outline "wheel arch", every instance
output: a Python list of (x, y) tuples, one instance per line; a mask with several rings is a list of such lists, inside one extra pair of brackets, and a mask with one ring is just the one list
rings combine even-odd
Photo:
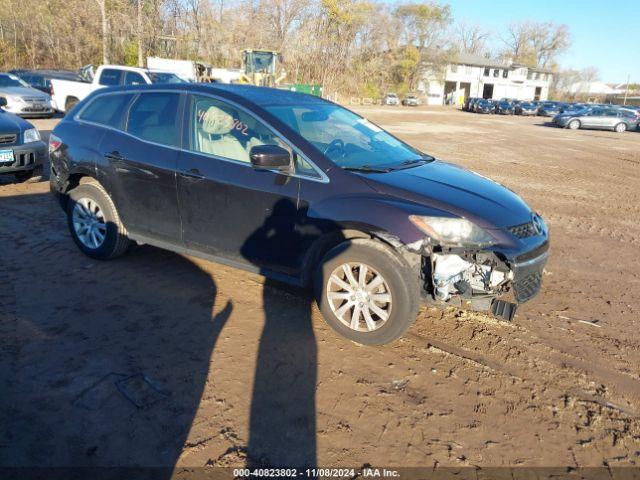
[(302, 284), (306, 286), (310, 285), (312, 281), (314, 271), (327, 252), (333, 248), (345, 242), (356, 239), (369, 239), (377, 241), (395, 251), (400, 246), (404, 245), (399, 238), (387, 233), (361, 227), (356, 228), (350, 227), (344, 227), (324, 234), (315, 240), (305, 255), (302, 273)]

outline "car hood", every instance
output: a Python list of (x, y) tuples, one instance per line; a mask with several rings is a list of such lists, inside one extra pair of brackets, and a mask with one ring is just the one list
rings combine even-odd
[(0, 109), (0, 134), (18, 134), (28, 128), (33, 128), (30, 123), (17, 116), (13, 114)]
[(48, 100), (51, 98), (42, 92), (36, 89), (28, 87), (4, 87), (0, 89), (0, 93), (18, 97), (31, 97), (38, 98), (44, 100)]
[(366, 182), (378, 192), (450, 213), (470, 220), (484, 228), (502, 228), (525, 223), (531, 220), (532, 210), (518, 195), (507, 188), (485, 177), (453, 164), (436, 160), (421, 166), (377, 174), (361, 174)]

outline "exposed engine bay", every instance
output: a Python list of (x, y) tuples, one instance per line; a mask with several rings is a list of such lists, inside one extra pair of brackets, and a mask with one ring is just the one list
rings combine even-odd
[(468, 254), (463, 256), (451, 253), (433, 253), (430, 257), (432, 263), (431, 268), (435, 298), (442, 301), (448, 301), (452, 295), (460, 295), (464, 298), (470, 299), (477, 295), (486, 296), (484, 295), (496, 296), (504, 293), (506, 285), (513, 279), (513, 273), (503, 262), (499, 264), (494, 255), (484, 253)]

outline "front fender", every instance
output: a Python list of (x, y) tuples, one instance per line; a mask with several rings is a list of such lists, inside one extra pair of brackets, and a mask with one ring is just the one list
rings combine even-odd
[(409, 215), (447, 216), (446, 212), (433, 208), (384, 196), (372, 194), (356, 194), (328, 198), (310, 206), (307, 213), (309, 221), (318, 223), (329, 222), (339, 225), (343, 229), (351, 229), (373, 234), (380, 232), (398, 238), (401, 243), (408, 244), (424, 239), (424, 234), (409, 219)]

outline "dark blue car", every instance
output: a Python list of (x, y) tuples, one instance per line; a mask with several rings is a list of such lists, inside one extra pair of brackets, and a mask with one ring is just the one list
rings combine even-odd
[(2, 108), (6, 104), (6, 100), (0, 97), (0, 174), (12, 174), (18, 182), (40, 180), (46, 153), (46, 145), (41, 140), (38, 130), (29, 122), (9, 112), (5, 112)]
[(181, 84), (122, 87), (98, 90), (83, 101), (58, 124), (51, 137), (51, 184), (66, 210), (72, 239), (87, 256), (108, 260), (124, 253), (132, 242), (146, 243), (253, 271), (300, 286), (313, 285), (319, 307), (328, 323), (341, 334), (363, 344), (383, 344), (399, 337), (412, 323), (423, 300), (439, 304), (469, 305), (511, 320), (517, 304), (528, 300), (539, 291), (549, 243), (546, 224), (520, 197), (505, 187), (455, 165), (437, 160), (396, 138), (368, 120), (336, 104), (317, 97), (275, 89), (234, 85)]

